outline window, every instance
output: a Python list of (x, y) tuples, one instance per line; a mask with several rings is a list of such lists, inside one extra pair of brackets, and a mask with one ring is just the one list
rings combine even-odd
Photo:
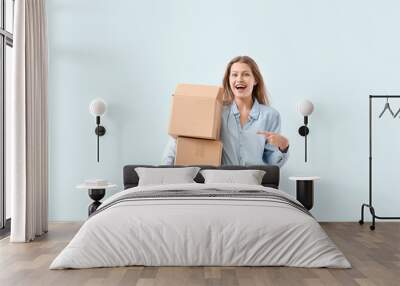
[(10, 215), (11, 217), (10, 208), (10, 194), (6, 193), (5, 182), (5, 135), (5, 113), (6, 97), (11, 91), (11, 68), (13, 63), (12, 58), (13, 37), (14, 7), (14, 0), (0, 0), (0, 57), (1, 61), (0, 76), (0, 237), (4, 232), (9, 231)]

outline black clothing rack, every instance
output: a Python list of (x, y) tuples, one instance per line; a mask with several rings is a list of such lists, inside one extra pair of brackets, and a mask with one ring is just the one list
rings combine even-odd
[(371, 231), (375, 229), (375, 219), (383, 219), (381, 220), (389, 219), (387, 220), (394, 219), (400, 219), (400, 217), (384, 217), (376, 215), (375, 210), (372, 203), (372, 102), (374, 98), (400, 98), (400, 95), (390, 95), (392, 96), (384, 95), (369, 95), (369, 202), (367, 205), (366, 203), (362, 204), (361, 209), (361, 219), (358, 223), (362, 225), (364, 222), (364, 207), (368, 207), (372, 216), (372, 224), (370, 227)]

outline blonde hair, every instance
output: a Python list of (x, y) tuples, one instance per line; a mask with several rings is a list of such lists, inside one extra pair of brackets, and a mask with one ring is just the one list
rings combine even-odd
[(229, 81), (230, 74), (231, 68), (234, 63), (243, 63), (247, 64), (250, 68), (257, 84), (253, 88), (252, 95), (253, 99), (256, 98), (258, 102), (262, 104), (269, 105), (269, 101), (266, 90), (263, 78), (258, 66), (254, 60), (248, 56), (239, 56), (234, 58), (228, 63), (224, 76), (223, 80), (224, 96), (224, 104), (231, 104), (234, 99), (234, 95), (231, 89)]

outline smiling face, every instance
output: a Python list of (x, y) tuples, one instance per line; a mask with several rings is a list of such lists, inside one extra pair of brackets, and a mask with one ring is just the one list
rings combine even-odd
[(254, 98), (261, 104), (269, 105), (267, 94), (263, 78), (258, 66), (254, 60), (248, 56), (237, 56), (230, 61), (226, 67), (222, 83), (224, 90), (224, 105), (230, 105), (236, 99), (250, 101)]
[(237, 62), (231, 66), (229, 77), (229, 82), (233, 95), (239, 99), (247, 99), (248, 97), (252, 97), (253, 88), (257, 83), (250, 67), (247, 63)]

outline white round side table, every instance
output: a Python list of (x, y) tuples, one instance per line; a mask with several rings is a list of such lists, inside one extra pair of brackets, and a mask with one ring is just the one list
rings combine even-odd
[(101, 204), (100, 200), (105, 196), (106, 189), (115, 187), (118, 186), (114, 184), (110, 184), (98, 186), (94, 185), (89, 185), (84, 183), (77, 186), (75, 187), (78, 189), (86, 189), (88, 190), (88, 194), (89, 196), (94, 202), (88, 206), (88, 216), (90, 216)]

